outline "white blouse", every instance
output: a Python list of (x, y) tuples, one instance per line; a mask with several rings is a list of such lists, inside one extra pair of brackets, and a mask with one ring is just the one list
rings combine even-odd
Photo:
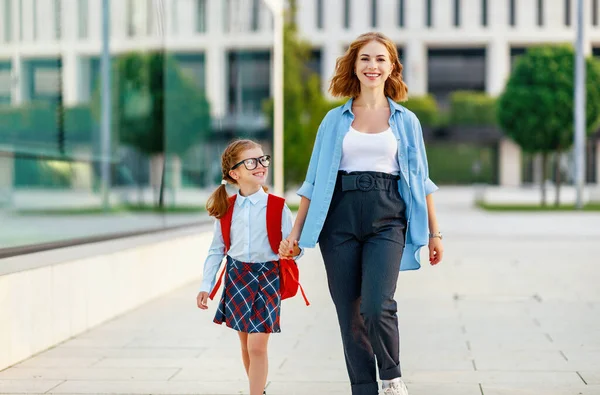
[(355, 130), (351, 125), (348, 132), (344, 137), (342, 149), (342, 156), (340, 166), (340, 170), (349, 172), (356, 171), (373, 171), (387, 173), (396, 175), (399, 174), (399, 164), (397, 158), (397, 142), (391, 128), (379, 133), (365, 133)]

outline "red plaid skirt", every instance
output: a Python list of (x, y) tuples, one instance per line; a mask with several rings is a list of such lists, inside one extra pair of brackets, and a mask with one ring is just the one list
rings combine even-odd
[(251, 333), (280, 333), (280, 308), (281, 300), (280, 295), (279, 266), (277, 262), (249, 263), (238, 261), (228, 256), (223, 292), (214, 321), (217, 325), (224, 323), (229, 327), (240, 332)]

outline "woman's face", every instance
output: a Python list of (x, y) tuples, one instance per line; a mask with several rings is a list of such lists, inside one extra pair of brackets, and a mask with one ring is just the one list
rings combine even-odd
[(383, 85), (391, 73), (393, 68), (387, 48), (381, 43), (377, 41), (371, 41), (365, 45), (359, 50), (355, 65), (355, 73), (364, 88), (376, 88)]

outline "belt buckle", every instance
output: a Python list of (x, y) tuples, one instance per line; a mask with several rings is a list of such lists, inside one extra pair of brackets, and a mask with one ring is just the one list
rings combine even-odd
[[(356, 185), (358, 189), (364, 192), (367, 192), (372, 190), (375, 186), (375, 178), (371, 175), (366, 173), (362, 173), (364, 174), (359, 175), (356, 180)], [(362, 185), (361, 182), (365, 183), (369, 182), (368, 183), (367, 185)]]

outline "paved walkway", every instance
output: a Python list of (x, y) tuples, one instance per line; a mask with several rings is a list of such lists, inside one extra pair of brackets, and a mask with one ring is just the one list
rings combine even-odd
[[(599, 213), (500, 214), (474, 211), (465, 204), (464, 193), (450, 189), (438, 195), (440, 219), (446, 234), (446, 260), (440, 267), (401, 274), (398, 286), (399, 315), (404, 376), (412, 395), (600, 395), (600, 219)], [(195, 308), (196, 282), (0, 373), (0, 393), (113, 394), (247, 394), (235, 333), (211, 323), (215, 302), (209, 314)], [(327, 292), (324, 269), (317, 250), (310, 250), (301, 261), (303, 282), (313, 306), (306, 308), (299, 299), (284, 302), (282, 321), (283, 333), (272, 337), (268, 395), (350, 394), (333, 307)]]

